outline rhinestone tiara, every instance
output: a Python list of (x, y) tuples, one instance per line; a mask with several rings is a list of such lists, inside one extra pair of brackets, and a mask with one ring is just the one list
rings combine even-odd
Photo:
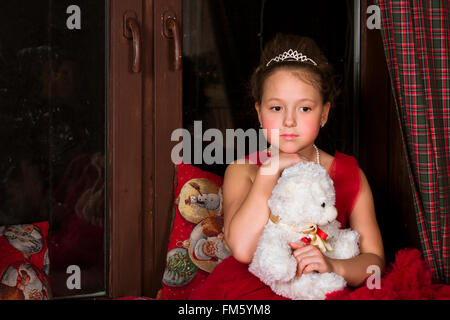
[(295, 50), (289, 49), (289, 50), (271, 59), (266, 65), (267, 68), (274, 60), (274, 62), (291, 61), (298, 61), (305, 62), (309, 61), (315, 65), (317, 67), (317, 63), (313, 60), (302, 54), (302, 53)]

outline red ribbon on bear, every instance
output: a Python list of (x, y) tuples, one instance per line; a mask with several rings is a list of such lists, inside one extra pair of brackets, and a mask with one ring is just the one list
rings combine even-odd
[[(320, 237), (322, 240), (326, 240), (326, 239), (328, 236), (324, 231), (317, 227), (316, 235)], [(308, 237), (304, 237), (300, 239), (302, 240), (301, 241), (307, 245), (310, 245), (311, 241), (312, 240)]]
[(319, 228), (317, 228), (317, 234), (321, 239), (326, 240), (326, 239), (328, 236), (324, 231)]
[(300, 239), (302, 240), (301, 241), (307, 245), (310, 245), (310, 239), (308, 237), (304, 237)]

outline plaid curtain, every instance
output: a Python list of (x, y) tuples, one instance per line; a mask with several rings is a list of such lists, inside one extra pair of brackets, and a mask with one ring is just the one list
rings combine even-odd
[(448, 283), (450, 278), (449, 261), (449, 228), (450, 210), (449, 206), (450, 190), (449, 140), (450, 114), (450, 21), (449, 0), (375, 0), (381, 11), (381, 33), (395, 101), (407, 157), (419, 233), (423, 255), (431, 268), (434, 282)]

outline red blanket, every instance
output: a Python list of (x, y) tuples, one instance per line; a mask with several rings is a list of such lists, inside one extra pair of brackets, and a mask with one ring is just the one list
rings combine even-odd
[[(380, 289), (370, 289), (365, 285), (353, 290), (346, 288), (340, 291), (333, 292), (327, 295), (327, 300), (368, 299), (408, 300), (413, 299), (450, 299), (450, 285), (433, 284), (430, 271), (422, 257), (420, 251), (416, 249), (403, 249), (397, 252), (395, 261), (389, 266), (381, 279)], [(203, 284), (198, 287), (192, 294), (190, 298), (196, 300), (279, 300), (284, 298), (275, 294), (269, 287), (248, 271), (248, 265), (242, 264), (231, 257), (220, 263)]]

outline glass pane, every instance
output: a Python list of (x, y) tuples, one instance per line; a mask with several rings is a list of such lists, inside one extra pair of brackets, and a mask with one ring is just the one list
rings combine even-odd
[[(337, 72), (342, 78), (342, 94), (334, 109), (326, 126), (319, 136), (318, 145), (333, 155), (335, 150), (352, 153), (353, 118), (355, 88), (353, 84), (354, 60), (354, 1), (327, 1), (249, 0), (243, 5), (241, 0), (184, 0), (183, 6), (183, 126), (194, 136), (194, 121), (202, 121), (202, 133), (211, 128), (220, 129), (224, 138), (226, 129), (259, 129), (259, 124), (250, 94), (250, 78), (253, 71), (257, 66), (264, 44), (279, 32), (296, 34), (313, 38), (334, 66)], [(227, 165), (215, 166), (202, 164), (198, 167), (222, 174)], [(204, 148), (211, 142), (203, 142)]]
[[(108, 20), (107, 1), (78, 0), (73, 7), (73, 1), (59, 0), (1, 0), (0, 8), (0, 135), (2, 151), (0, 157), (0, 297), (9, 298), (1, 294), (22, 282), (18, 292), (27, 300), (51, 295), (34, 280), (36, 275), (40, 284), (48, 276), (53, 297), (63, 297), (104, 292), (106, 288), (105, 256), (105, 158), (107, 73), (106, 58), (108, 53), (106, 24)], [(45, 222), (49, 225), (46, 253), (42, 238), (46, 237)], [(9, 255), (5, 254), (7, 245), (14, 248)], [(39, 222), (44, 224), (32, 225)]]

